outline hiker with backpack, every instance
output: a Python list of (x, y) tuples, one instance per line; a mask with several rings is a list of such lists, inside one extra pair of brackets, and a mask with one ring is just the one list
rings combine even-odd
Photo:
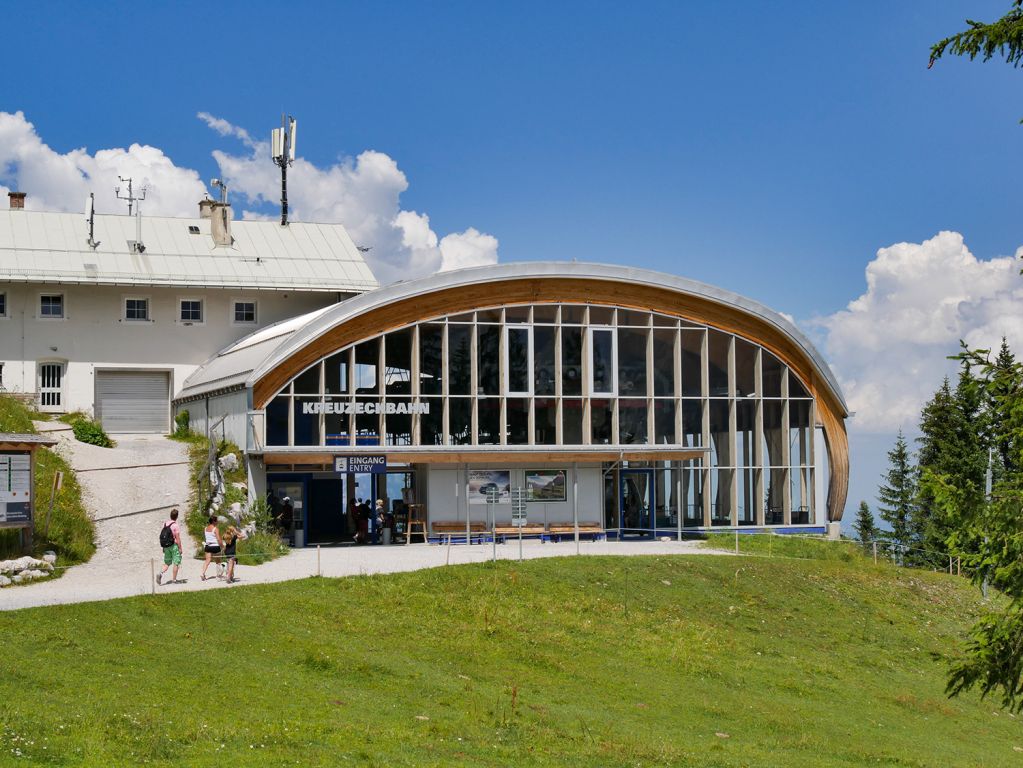
[(161, 572), (156, 576), (157, 585), (163, 584), (163, 577), (171, 566), (173, 566), (172, 579), (169, 583), (175, 583), (178, 579), (178, 573), (182, 560), (181, 549), (180, 529), (177, 519), (180, 512), (176, 509), (172, 509), (159, 534), (159, 543), (163, 550), (164, 562)]

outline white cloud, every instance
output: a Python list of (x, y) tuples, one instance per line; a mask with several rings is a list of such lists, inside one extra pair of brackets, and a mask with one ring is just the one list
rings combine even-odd
[(922, 243), (900, 243), (879, 250), (866, 269), (867, 291), (841, 311), (815, 322), (825, 329), (824, 347), (855, 416), (849, 423), (851, 428), (868, 432), (892, 432), (901, 427), (911, 429), (916, 425), (922, 405), (931, 397), (945, 375), (956, 376), (956, 363), (945, 358), (958, 352), (960, 338), (973, 348), (996, 348), (1004, 335), (1017, 353), (1023, 353), (1023, 314), (1019, 310), (1023, 296), (1023, 277), (1019, 276), (1019, 258), (1005, 257), (979, 261), (967, 248), (960, 233), (945, 231)]
[(121, 186), (124, 193), (127, 187), (119, 181), (119, 176), (133, 178), (136, 192), (143, 186), (148, 186), (143, 211), (153, 214), (176, 216), (196, 216), (198, 202), (207, 192), (196, 171), (176, 166), (160, 149), (146, 145), (133, 144), (129, 147), (100, 150), (91, 155), (84, 147), (61, 154), (47, 145), (21, 112), (10, 113), (0, 112), (0, 176), (7, 184), (4, 193), (13, 188), (29, 193), (25, 205), (31, 210), (82, 211), (89, 192), (95, 193), (97, 211), (126, 213), (126, 204), (115, 197), (115, 187)]
[[(417, 277), (443, 270), (497, 262), (498, 239), (472, 228), (438, 237), (425, 213), (402, 210), (399, 199), (409, 182), (390, 155), (368, 149), (354, 158), (345, 158), (321, 168), (299, 157), (288, 173), (289, 203), (292, 220), (343, 224), (357, 244), (371, 249), (365, 256), (381, 283)], [(91, 154), (85, 147), (61, 153), (49, 147), (22, 113), (0, 112), (0, 183), (0, 195), (14, 189), (27, 192), (27, 208), (40, 210), (81, 211), (88, 193), (95, 193), (97, 211), (126, 213), (126, 206), (114, 193), (119, 176), (132, 177), (137, 191), (143, 185), (148, 187), (142, 211), (150, 215), (196, 217), (198, 201), (209, 193), (197, 170), (177, 166), (160, 148), (144, 145), (99, 150)], [(249, 132), (207, 112), (196, 115), (220, 136), (239, 139), (248, 151), (238, 156), (218, 149), (212, 153), (235, 201), (247, 203), (241, 215), (251, 219), (277, 219), (280, 193), (280, 170), (271, 162), (268, 142), (255, 140)]]
[[(395, 161), (385, 153), (367, 149), (354, 158), (346, 157), (329, 166), (319, 167), (298, 156), (288, 173), (289, 215), (296, 220), (342, 223), (359, 246), (368, 247), (367, 260), (382, 284), (421, 276), (442, 270), (497, 262), (498, 240), (471, 228), (440, 237), (432, 230), (427, 214), (400, 209), (400, 196), (408, 187), (408, 180)], [(242, 211), (245, 218), (264, 218), (269, 206), (280, 206), (280, 170), (270, 162), (268, 142), (252, 142), (248, 133), (219, 118), (201, 112), (200, 118), (222, 135), (242, 136), (250, 152), (238, 155), (218, 150), (212, 154), (233, 194), (238, 194), (253, 207)]]

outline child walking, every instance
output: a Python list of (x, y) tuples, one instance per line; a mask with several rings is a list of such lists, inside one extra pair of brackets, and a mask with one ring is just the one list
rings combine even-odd
[(223, 540), (220, 532), (217, 526), (217, 516), (211, 515), (204, 530), (204, 543), (205, 559), (201, 574), (201, 581), (207, 580), (206, 571), (211, 562), (214, 555), (220, 555), (223, 548)]
[(225, 544), (224, 554), (227, 559), (227, 582), (232, 583), (236, 580), (234, 577), (234, 569), (237, 561), (236, 550), (237, 543), (239, 539), (243, 540), (247, 538), (246, 534), (241, 530), (232, 525), (227, 530), (224, 538)]

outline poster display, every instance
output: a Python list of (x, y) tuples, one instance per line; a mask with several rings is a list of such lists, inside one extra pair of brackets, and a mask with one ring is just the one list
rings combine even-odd
[(469, 503), (475, 505), (482, 505), (487, 503), (487, 494), (489, 489), (496, 488), (498, 495), (498, 503), (507, 503), (510, 499), (510, 470), (469, 470), (468, 475), (468, 495)]
[(567, 471), (562, 469), (527, 470), (524, 477), (529, 501), (534, 502), (565, 502), (567, 498)]
[(0, 453), (0, 527), (15, 527), (31, 525), (31, 498), (32, 486), (31, 453)]

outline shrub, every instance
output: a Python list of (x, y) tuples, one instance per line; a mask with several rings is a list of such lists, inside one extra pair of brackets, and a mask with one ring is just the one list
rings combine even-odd
[(171, 437), (179, 439), (191, 437), (190, 422), (190, 415), (188, 410), (182, 410), (174, 418), (176, 428)]
[(81, 442), (106, 448), (113, 447), (114, 443), (109, 437), (99, 423), (90, 419), (82, 418), (72, 422), (72, 428), (76, 439)]

